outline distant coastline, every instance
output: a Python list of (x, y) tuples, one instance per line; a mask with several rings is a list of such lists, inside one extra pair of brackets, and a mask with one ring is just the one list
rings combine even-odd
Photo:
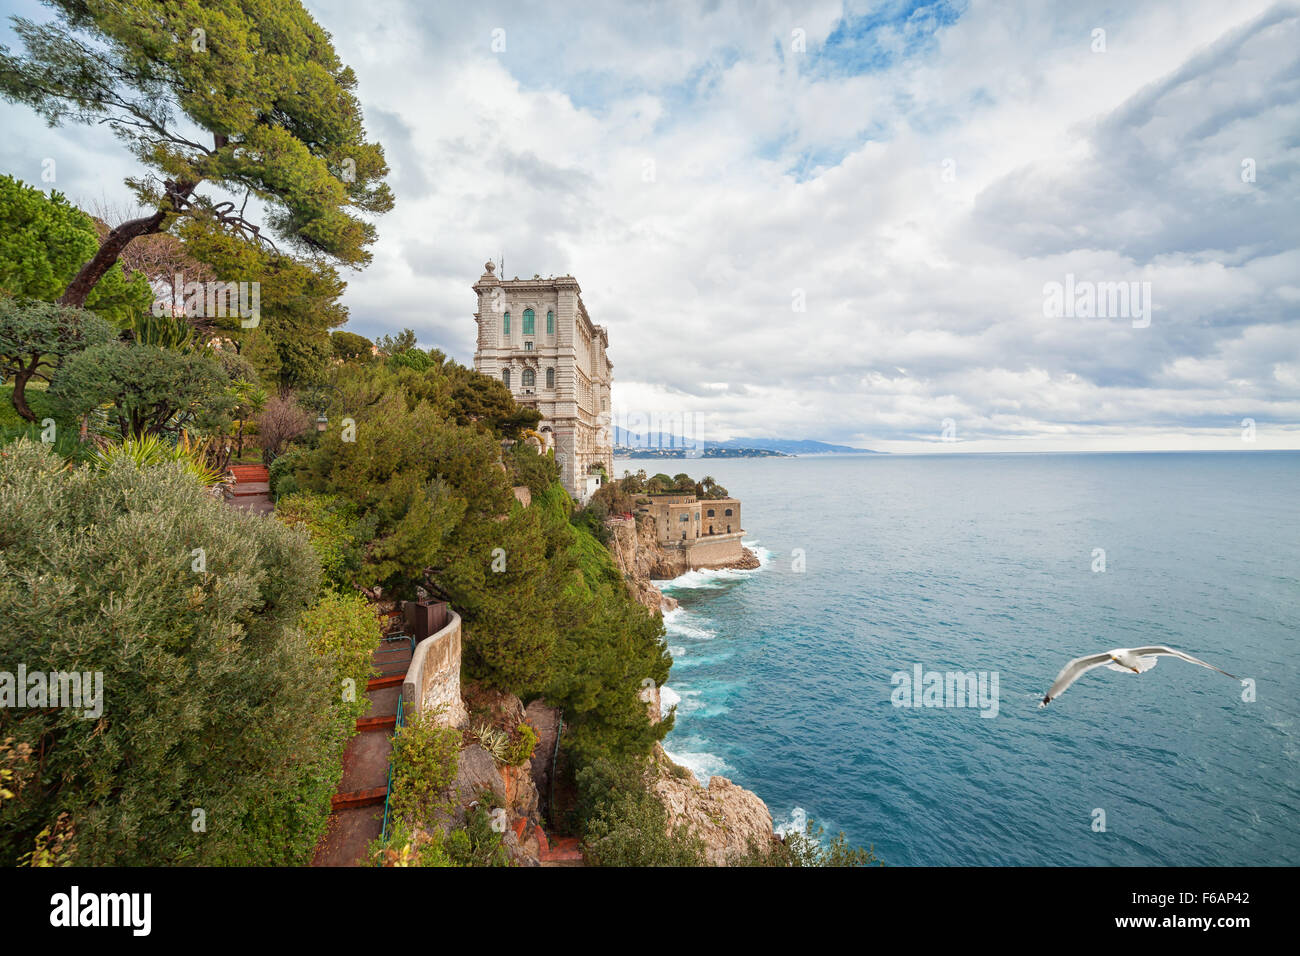
[(884, 454), (874, 450), (807, 439), (740, 437), (721, 441), (705, 440), (695, 437), (689, 438), (663, 431), (640, 434), (615, 425), (614, 430), (615, 456), (625, 458), (727, 458), (794, 457), (805, 455), (845, 454), (860, 455)]
[(684, 459), (689, 457), (694, 459), (792, 457), (796, 456), (768, 449), (752, 448), (706, 448), (701, 451), (695, 449), (677, 448), (632, 448), (624, 446), (616, 446), (614, 450), (614, 458), (637, 459)]

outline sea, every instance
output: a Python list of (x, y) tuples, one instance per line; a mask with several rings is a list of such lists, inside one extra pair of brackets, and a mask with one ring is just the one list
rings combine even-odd
[[(762, 560), (757, 571), (695, 571), (658, 585), (681, 604), (664, 618), (674, 664), (662, 698), (677, 716), (665, 749), (703, 782), (718, 774), (752, 790), (767, 803), (781, 832), (813, 826), (869, 848), (887, 865), (1300, 865), (1300, 452), (1195, 453), (865, 455), (751, 459), (616, 460), (614, 470), (710, 474), (741, 502), (747, 544)], [(1239, 679), (1166, 656), (1145, 673), (1092, 670), (1044, 709), (1039, 700), (1068, 659), (1147, 643), (1169, 645), (1209, 662)]]

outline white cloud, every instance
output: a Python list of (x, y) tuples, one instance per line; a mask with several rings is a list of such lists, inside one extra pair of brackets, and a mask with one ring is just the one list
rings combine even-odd
[[(1300, 446), (1300, 146), (1300, 17), (1260, 2), (1057, 6), (971, 2), (954, 18), (938, 3), (909, 18), (881, 5), (845, 13), (838, 4), (583, 5), (461, 10), (414, 3), (308, 3), (359, 78), (370, 130), (388, 150), (398, 207), (382, 219), (372, 267), (349, 278), (350, 329), (373, 336), (405, 326), (466, 363), (474, 350), (473, 284), (485, 259), (505, 253), (507, 275), (574, 273), (595, 320), (609, 327), (617, 409), (698, 411), (714, 437), (766, 434), (848, 441), (887, 450), (938, 449), (942, 418), (956, 419), (962, 448), (1239, 447), (1239, 419), (1256, 418), (1261, 447)], [(73, 198), (116, 191), (131, 164), (113, 142), (83, 129), (52, 131), (4, 106), (6, 168), (65, 149)], [(1042, 286), (1070, 274), (1095, 281), (1150, 280), (1156, 309), (1149, 329), (1122, 319), (1044, 319)], [(1106, 53), (1090, 51), (1092, 28), (1107, 29)], [(507, 52), (491, 52), (491, 30), (506, 29)], [(806, 31), (807, 53), (791, 51), (792, 29)], [(1256, 182), (1241, 182), (1241, 161), (1255, 159)], [(794, 289), (805, 291), (807, 312), (792, 311)]]

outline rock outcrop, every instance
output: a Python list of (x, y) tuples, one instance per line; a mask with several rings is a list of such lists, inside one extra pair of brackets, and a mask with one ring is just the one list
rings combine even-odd
[(684, 825), (704, 843), (707, 864), (723, 867), (754, 848), (765, 849), (776, 841), (770, 811), (757, 795), (720, 776), (711, 777), (707, 788), (700, 785), (690, 771), (672, 762), (658, 744), (654, 756), (657, 774), (652, 785), (668, 815), (670, 828)]
[(655, 538), (653, 522), (627, 518), (610, 518), (604, 523), (611, 533), (608, 547), (632, 594), (639, 603), (652, 610), (668, 611), (677, 608), (677, 601), (662, 594), (651, 582), (655, 569), (663, 564), (663, 553)]
[[(668, 611), (677, 607), (677, 600), (664, 595), (652, 585), (652, 580), (665, 580), (674, 578), (692, 569), (686, 562), (685, 553), (677, 549), (664, 549), (657, 540), (653, 518), (643, 515), (633, 518), (613, 517), (606, 520), (605, 525), (611, 533), (608, 546), (634, 597), (642, 604), (650, 609)], [(758, 556), (743, 547), (740, 558), (710, 568), (754, 569), (760, 566)]]
[[(502, 765), (478, 742), (469, 742), (459, 751), (456, 779), (451, 789), (451, 816), (442, 826), (463, 826), (468, 810), (477, 802), (487, 801), (506, 810), (504, 842), (514, 862), (526, 866), (539, 865), (540, 851), (537, 832), (540, 823), (539, 796), (530, 761), (517, 766)], [(509, 732), (528, 720), (522, 702), (512, 694), (470, 686), (465, 696), (472, 712), (471, 730), (485, 724)]]
[[(709, 865), (726, 865), (729, 859), (775, 841), (770, 811), (758, 796), (722, 777), (712, 777), (707, 788), (700, 785), (690, 771), (673, 763), (658, 744), (653, 755), (656, 771), (653, 787), (665, 807), (671, 828), (684, 824), (703, 841)], [(611, 534), (608, 546), (634, 597), (649, 609), (667, 611), (677, 608), (677, 600), (662, 594), (651, 581), (670, 579), (690, 570), (679, 550), (662, 548), (656, 538), (654, 520), (646, 515), (635, 518), (609, 518), (605, 523)], [(648, 685), (639, 693), (653, 723), (658, 721), (660, 713), (660, 688)], [(724, 567), (751, 569), (761, 566), (756, 554), (744, 548), (740, 559)]]

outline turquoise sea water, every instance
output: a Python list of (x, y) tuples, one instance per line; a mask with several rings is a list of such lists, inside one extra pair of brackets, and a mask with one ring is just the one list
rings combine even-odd
[[(719, 773), (760, 794), (780, 824), (798, 823), (804, 814), (876, 851), (888, 864), (1240, 865), (1300, 863), (1300, 453), (1242, 453), (882, 456), (689, 461), (665, 470), (710, 473), (742, 501), (747, 538), (765, 561), (758, 572), (689, 573), (664, 587), (682, 606), (666, 619), (675, 662), (665, 698), (681, 700), (667, 750), (701, 776)], [(1094, 670), (1045, 710), (1037, 703), (1065, 660), (1082, 654), (1145, 643), (1167, 643), (1256, 682), (1256, 702), (1244, 702), (1239, 682), (1170, 657), (1142, 676)], [(927, 671), (997, 672), (998, 715), (986, 719), (977, 708), (901, 708), (891, 703), (892, 675), (920, 664)], [(664, 462), (619, 460), (615, 469), (659, 471)], [(1105, 550), (1105, 572), (1094, 571), (1097, 548)]]

